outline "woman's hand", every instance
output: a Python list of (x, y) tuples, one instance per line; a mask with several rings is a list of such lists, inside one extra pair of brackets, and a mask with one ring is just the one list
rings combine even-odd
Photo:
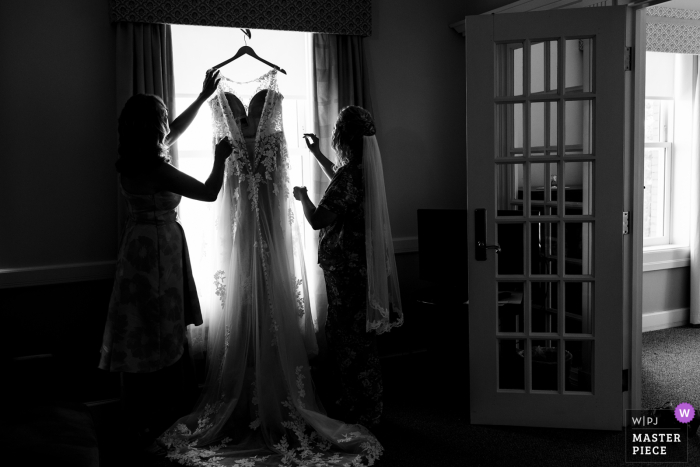
[(216, 144), (215, 151), (215, 160), (220, 161), (224, 161), (231, 155), (232, 151), (232, 147), (231, 143), (227, 137)]
[(319, 138), (314, 134), (303, 134), (304, 139), (309, 150), (313, 152), (315, 152), (319, 150)]
[(165, 143), (168, 147), (175, 143), (178, 139), (190, 125), (196, 116), (201, 105), (214, 93), (217, 88), (220, 78), (218, 70), (214, 71), (210, 69), (206, 72), (202, 91), (195, 101), (170, 124), (170, 133), (166, 136)]
[(215, 91), (221, 78), (219, 74), (219, 70), (214, 70), (210, 69), (206, 71), (202, 89), (202, 92), (200, 93), (200, 97), (205, 100), (211, 96)]
[(305, 187), (299, 187), (297, 186), (293, 188), (293, 194), (295, 199), (299, 201), (301, 201), (302, 194), (306, 195), (307, 193), (307, 188)]

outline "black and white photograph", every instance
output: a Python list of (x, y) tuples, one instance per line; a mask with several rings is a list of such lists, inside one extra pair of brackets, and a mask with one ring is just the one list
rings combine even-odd
[(0, 3), (0, 99), (2, 103), (0, 169), (0, 308), (6, 324), (2, 347), (4, 409), (0, 422), (4, 466), (92, 467), (237, 467), (700, 466), (700, 0), (21, 0)]

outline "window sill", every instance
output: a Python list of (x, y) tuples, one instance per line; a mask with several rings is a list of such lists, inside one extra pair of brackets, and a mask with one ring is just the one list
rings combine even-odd
[(643, 252), (643, 272), (684, 267), (690, 266), (690, 255), (689, 246), (673, 245), (660, 245), (644, 247)]

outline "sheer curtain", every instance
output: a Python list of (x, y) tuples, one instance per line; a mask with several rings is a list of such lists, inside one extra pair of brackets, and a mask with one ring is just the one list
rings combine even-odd
[(690, 220), (690, 324), (700, 325), (700, 75), (698, 67), (698, 56), (693, 56), (693, 79), (692, 132), (691, 155), (691, 190), (690, 197), (691, 201)]
[[(344, 107), (350, 105), (360, 106), (372, 113), (372, 111), (362, 37), (330, 34), (313, 34), (310, 38), (310, 55), (312, 59), (311, 70), (312, 74), (311, 85), (312, 125), (313, 131), (319, 138), (320, 149), (331, 161), (335, 162), (335, 154), (331, 147), (331, 139), (333, 128), (339, 112)], [(305, 232), (305, 252), (312, 312), (317, 322), (318, 344), (321, 352), (325, 347), (325, 338), (324, 329), (327, 312), (327, 300), (323, 272), (317, 264), (318, 250), (318, 232), (306, 227)], [(317, 206), (330, 182), (314, 158), (310, 155), (304, 168), (304, 180), (311, 201)]]
[[(160, 96), (164, 101), (169, 110), (169, 114), (172, 119), (176, 115), (173, 67), (172, 40), (170, 25), (124, 22), (119, 22), (115, 24), (116, 34), (116, 108), (118, 117), (127, 100), (132, 96), (139, 93), (154, 94)], [(126, 204), (118, 188), (118, 238), (120, 240), (126, 218)], [(177, 166), (177, 149), (175, 145), (169, 149), (173, 164)]]

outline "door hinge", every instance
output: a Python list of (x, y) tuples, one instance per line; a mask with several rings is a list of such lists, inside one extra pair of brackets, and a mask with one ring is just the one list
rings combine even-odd
[(627, 392), (629, 389), (629, 370), (627, 369), (623, 369), (622, 372), (622, 392)]
[(630, 213), (628, 212), (623, 212), (622, 221), (622, 231), (623, 235), (625, 235), (629, 234), (629, 223)]
[(633, 48), (631, 47), (626, 47), (625, 49), (624, 64), (624, 69), (625, 71), (629, 71), (633, 70)]

